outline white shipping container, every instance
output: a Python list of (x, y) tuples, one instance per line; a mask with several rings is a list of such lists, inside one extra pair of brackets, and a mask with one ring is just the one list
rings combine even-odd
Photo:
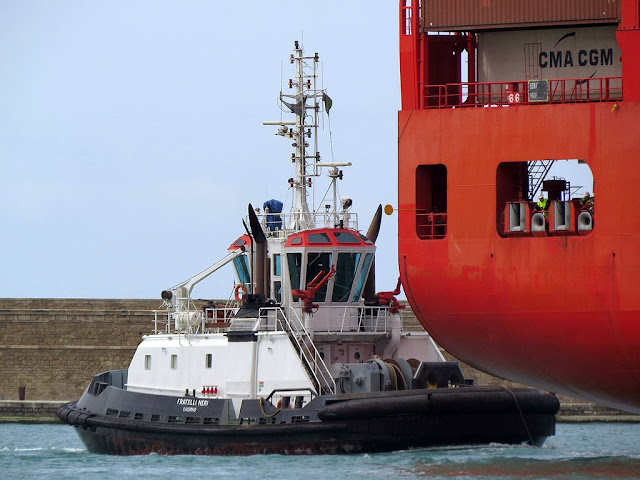
[(621, 54), (616, 38), (616, 26), (602, 26), (595, 27), (557, 28), (549, 29), (483, 32), (478, 33), (478, 82), (513, 82), (534, 79), (584, 79), (604, 77), (618, 77), (622, 75)]

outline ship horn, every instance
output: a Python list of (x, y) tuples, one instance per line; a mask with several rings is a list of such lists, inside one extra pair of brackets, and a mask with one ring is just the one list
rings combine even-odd
[[(376, 302), (375, 281), (375, 256), (374, 258), (363, 291), (363, 297), (366, 304)], [(373, 218), (366, 235), (367, 239), (375, 243), (377, 239), (381, 224), (382, 214), (382, 206), (379, 205)]]
[(267, 251), (267, 242), (261, 225), (251, 204), (248, 205), (249, 224), (256, 246), (255, 251), (255, 256), (253, 260), (253, 266), (255, 289), (256, 294), (268, 295), (268, 281), (266, 273)]

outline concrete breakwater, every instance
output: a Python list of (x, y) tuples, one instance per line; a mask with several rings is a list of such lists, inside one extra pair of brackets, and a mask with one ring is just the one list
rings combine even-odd
[(0, 423), (61, 423), (56, 414), (57, 409), (66, 402), (58, 401), (14, 401), (0, 400)]
[[(56, 421), (55, 410), (62, 404), (80, 397), (93, 375), (107, 370), (127, 368), (141, 336), (153, 332), (154, 310), (160, 307), (161, 300), (82, 299), (0, 299), (0, 421)], [(567, 397), (560, 397), (561, 403), (560, 421), (586, 421), (640, 421), (639, 417)], [(501, 385), (508, 388), (517, 385), (477, 371), (461, 363), (465, 377), (475, 379), (476, 385)], [(409, 308), (404, 313), (405, 330), (423, 330)]]

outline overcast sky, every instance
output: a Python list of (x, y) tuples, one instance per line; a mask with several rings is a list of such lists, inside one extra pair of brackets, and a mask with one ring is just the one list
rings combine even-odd
[[(365, 232), (378, 203), (397, 205), (397, 114), (400, 104), (398, 63), (397, 0), (308, 1), (304, 2), (264, 1), (225, 2), (189, 0), (79, 1), (0, 1), (0, 160), (2, 184), (0, 191), (0, 297), (159, 298), (160, 291), (192, 276), (224, 256), (230, 243), (243, 233), (242, 221), (249, 202), (259, 206), (267, 198), (285, 199), (291, 168), (291, 146), (261, 122), (281, 118), (276, 101), (282, 82), (292, 76), (288, 59), (295, 39), (303, 42), (307, 54), (320, 53), (324, 85), (334, 102), (331, 114), (333, 157), (327, 142), (320, 147), (324, 161), (353, 162), (341, 185), (341, 194), (351, 196)], [(385, 216), (378, 242), (377, 267), (378, 290), (394, 288), (397, 277), (397, 218)], [(194, 298), (227, 298), (233, 285), (232, 271), (227, 268), (194, 289)]]

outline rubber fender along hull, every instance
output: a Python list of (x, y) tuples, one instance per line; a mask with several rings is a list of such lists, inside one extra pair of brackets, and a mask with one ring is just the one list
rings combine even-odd
[(515, 444), (528, 443), (541, 446), (547, 437), (555, 433), (555, 415), (560, 405), (554, 396), (527, 389), (510, 390), (493, 388), (471, 387), (467, 388), (390, 392), (371, 394), (335, 395), (320, 396), (299, 411), (311, 420), (303, 422), (260, 424), (232, 424), (220, 425), (160, 423), (93, 414), (86, 408), (80, 411), (74, 402), (59, 408), (58, 415), (63, 422), (72, 425), (89, 451), (93, 453), (128, 455), (155, 453), (172, 454), (248, 455), (255, 454), (336, 454), (390, 451), (433, 446), (494, 443)]

